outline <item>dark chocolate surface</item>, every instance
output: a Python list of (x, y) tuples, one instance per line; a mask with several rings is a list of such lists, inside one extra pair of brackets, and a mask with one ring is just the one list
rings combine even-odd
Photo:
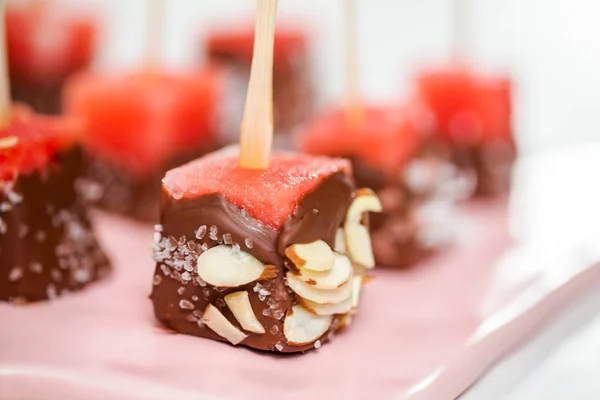
[(516, 148), (513, 141), (499, 141), (494, 143), (487, 143), (482, 146), (463, 146), (455, 144), (450, 145), (453, 159), (457, 166), (463, 170), (470, 171), (476, 176), (477, 181), (474, 193), (475, 196), (484, 197), (491, 197), (501, 195), (506, 195), (510, 189), (511, 168), (516, 158)]
[(19, 176), (15, 183), (3, 183), (0, 195), (0, 300), (22, 303), (53, 298), (65, 292), (81, 289), (87, 284), (109, 273), (109, 262), (96, 241), (86, 212), (86, 208), (76, 188), (76, 180), (81, 170), (82, 159), (79, 149), (73, 149), (60, 155), (57, 163), (49, 165), (44, 171)]
[(64, 80), (56, 82), (36, 82), (23, 79), (12, 78), (11, 81), (11, 99), (15, 102), (22, 102), (28, 105), (34, 110), (39, 113), (53, 115), (57, 115), (61, 113), (61, 96)]
[[(163, 192), (162, 224), (155, 240), (155, 257), (157, 264), (151, 297), (157, 319), (173, 331), (222, 341), (226, 340), (198, 322), (208, 303), (216, 306), (235, 327), (241, 328), (238, 322), (225, 304), (223, 297), (232, 292), (247, 291), (255, 314), (265, 330), (265, 335), (246, 332), (248, 336), (241, 344), (257, 349), (286, 352), (301, 352), (313, 348), (314, 344), (295, 346), (287, 344), (283, 332), (284, 316), (296, 301), (284, 282), (285, 269), (283, 252), (288, 245), (322, 239), (333, 245), (336, 230), (343, 222), (354, 192), (353, 180), (342, 173), (336, 173), (326, 178), (311, 192), (304, 195), (296, 210), (279, 232), (265, 226), (225, 199), (223, 195), (217, 194), (204, 195), (194, 199), (175, 200)], [(278, 266), (279, 272), (277, 278), (254, 282), (235, 288), (217, 288), (203, 282), (196, 273), (196, 261), (202, 251), (223, 243), (238, 246), (264, 263)], [(340, 316), (336, 316), (330, 329), (320, 339), (322, 344), (337, 328)]]

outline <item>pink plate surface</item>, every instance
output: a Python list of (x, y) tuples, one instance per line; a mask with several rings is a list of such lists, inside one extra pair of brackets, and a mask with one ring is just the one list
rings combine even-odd
[(399, 398), (422, 399), (449, 399), (457, 396), (470, 385), (499, 357), (526, 338), (545, 319), (557, 311), (566, 301), (600, 279), (600, 268), (571, 249), (549, 253), (546, 246), (514, 246), (507, 252), (511, 242), (507, 227), (507, 208), (504, 203), (472, 204), (465, 212), (468, 225), (459, 245), (407, 272), (379, 269), (364, 291), (360, 313), (349, 328), (318, 350), (299, 356), (270, 355), (189, 336), (172, 334), (158, 327), (153, 316), (149, 295), (154, 266), (150, 256), (151, 232), (149, 228), (106, 215), (97, 216), (98, 229), (114, 260), (116, 271), (110, 278), (81, 292), (50, 302), (22, 307), (0, 305), (0, 398), (21, 399), (43, 398), (128, 399), (266, 399), (380, 399)]

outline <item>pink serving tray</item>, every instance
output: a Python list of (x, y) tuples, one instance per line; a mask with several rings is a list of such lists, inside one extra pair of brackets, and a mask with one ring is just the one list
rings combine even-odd
[(456, 397), (476, 380), (494, 361), (528, 337), (534, 328), (558, 311), (566, 301), (600, 280), (600, 268), (574, 249), (556, 251), (543, 246), (516, 246), (506, 254), (511, 242), (507, 227), (507, 208), (504, 202), (471, 204), (465, 211), (467, 226), (459, 245), (409, 271), (376, 270), (374, 280), (365, 288), (359, 315), (348, 329), (318, 350), (299, 356), (270, 355), (194, 337), (169, 333), (156, 325), (148, 297), (154, 268), (151, 258), (151, 228), (100, 213), (97, 218), (99, 232), (114, 260), (115, 272), (112, 277), (81, 292), (50, 302), (21, 307), (0, 305), (0, 399), (60, 398), (65, 399), (335, 399), (450, 399)]

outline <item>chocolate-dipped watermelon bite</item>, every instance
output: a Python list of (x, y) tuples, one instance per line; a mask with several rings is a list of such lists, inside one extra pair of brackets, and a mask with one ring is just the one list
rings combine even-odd
[(365, 189), (356, 190), (349, 162), (342, 159), (287, 153), (273, 153), (268, 169), (258, 170), (239, 168), (237, 148), (227, 148), (167, 172), (163, 180), (161, 224), (156, 226), (154, 256), (157, 263), (151, 297), (156, 316), (163, 324), (174, 331), (264, 350), (292, 353), (320, 347), (336, 329), (348, 323), (356, 310), (365, 272), (374, 265), (367, 223), (366, 213), (381, 211), (381, 205), (373, 192)]
[(418, 100), (430, 108), (435, 122), (430, 133), (430, 140), (450, 154), (453, 161), (460, 169), (474, 175), (477, 181), (474, 195), (487, 196), (506, 194), (509, 188), (511, 167), (516, 157), (516, 149), (511, 126), (511, 82), (506, 76), (489, 76), (478, 74), (461, 67), (456, 67), (445, 70), (432, 70), (422, 73), (418, 78)]
[(349, 118), (343, 110), (334, 110), (315, 120), (299, 137), (299, 145), (302, 150), (312, 154), (346, 157), (352, 161), (354, 176), (359, 186), (371, 188), (381, 200), (384, 212), (372, 216), (370, 222), (374, 253), (377, 264), (400, 267), (406, 267), (448, 244), (452, 233), (448, 228), (455, 201), (469, 185), (452, 165), (448, 156), (442, 157), (427, 144), (414, 114), (416, 110), (387, 107), (367, 107), (362, 110), (358, 118)]
[(63, 100), (66, 114), (82, 123), (82, 141), (89, 158), (86, 170), (92, 200), (104, 209), (144, 221), (158, 222), (160, 194), (160, 180), (168, 169), (191, 160), (216, 148), (216, 107), (220, 92), (221, 73), (215, 69), (208, 68), (197, 72), (182, 74), (144, 71), (130, 74), (116, 75), (81, 74), (74, 77), (67, 83)]
[(23, 303), (54, 298), (66, 292), (77, 290), (107, 274), (109, 270), (109, 264), (94, 235), (79, 188), (78, 179), (82, 171), (82, 156), (74, 141), (73, 128), (63, 119), (39, 116), (24, 108), (13, 107), (7, 127), (0, 129), (0, 300), (16, 303)]

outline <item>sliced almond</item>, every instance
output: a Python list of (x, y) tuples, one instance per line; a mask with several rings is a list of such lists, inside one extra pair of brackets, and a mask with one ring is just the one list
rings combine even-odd
[(197, 271), (201, 279), (211, 285), (219, 287), (237, 287), (258, 280), (273, 279), (278, 273), (278, 268), (271, 265), (265, 265), (248, 253), (240, 250), (233, 250), (232, 246), (224, 245), (219, 245), (204, 252), (198, 257), (197, 264)]
[(332, 268), (334, 263), (334, 259), (333, 252), (329, 246), (322, 240), (318, 240), (313, 242), (304, 244), (294, 244), (285, 249), (285, 256), (298, 268), (302, 268), (315, 271), (326, 271)]
[(244, 330), (260, 334), (264, 334), (265, 330), (256, 317), (249, 300), (249, 296), (247, 291), (238, 291), (224, 296), (225, 302), (236, 318)]
[(336, 232), (334, 250), (339, 253), (345, 254), (347, 251), (346, 252), (345, 236), (343, 228), (338, 228)]
[(357, 308), (359, 302), (363, 281), (363, 276), (361, 275), (355, 275), (353, 278), (353, 289), (351, 299), (352, 297), (352, 308)]
[(320, 315), (327, 315), (344, 314), (348, 312), (352, 309), (353, 305), (353, 295), (346, 299), (341, 302), (337, 303), (333, 303), (321, 304), (317, 303), (298, 297), (299, 301), (305, 309), (315, 314)]
[(370, 234), (368, 228), (358, 223), (351, 223), (346, 225), (344, 230), (346, 237), (347, 252), (350, 258), (355, 262), (366, 268), (372, 268), (375, 266), (375, 262), (371, 242)]
[(361, 188), (356, 191), (356, 196), (349, 208), (346, 215), (346, 225), (349, 223), (360, 223), (364, 212), (382, 212), (382, 205), (376, 194), (371, 189), (365, 188)]
[(362, 217), (364, 212), (382, 212), (382, 206), (380, 201), (372, 190), (364, 188), (357, 190), (355, 199), (354, 199), (348, 210), (344, 227), (345, 240), (347, 253), (354, 262), (368, 268), (373, 268), (375, 264), (368, 228), (361, 224)]
[(316, 315), (306, 310), (300, 305), (294, 305), (291, 310), (285, 317), (283, 329), (286, 340), (290, 345), (299, 346), (309, 344), (314, 342), (327, 332), (331, 325), (333, 318), (332, 316), (324, 316)]
[(352, 282), (349, 281), (338, 288), (333, 290), (318, 289), (304, 282), (297, 276), (291, 272), (286, 273), (288, 286), (298, 295), (306, 299), (320, 304), (335, 303), (341, 302), (351, 296), (352, 290)]
[(333, 268), (327, 271), (319, 272), (302, 268), (299, 269), (297, 276), (306, 283), (318, 289), (327, 289), (332, 290), (338, 288), (350, 280), (353, 274), (353, 267), (351, 261), (344, 255), (336, 253), (334, 256), (334, 264)]
[(203, 315), (202, 320), (203, 323), (220, 336), (226, 339), (234, 345), (236, 345), (244, 340), (247, 336), (227, 320), (227, 318), (215, 307), (210, 303), (206, 308)]

